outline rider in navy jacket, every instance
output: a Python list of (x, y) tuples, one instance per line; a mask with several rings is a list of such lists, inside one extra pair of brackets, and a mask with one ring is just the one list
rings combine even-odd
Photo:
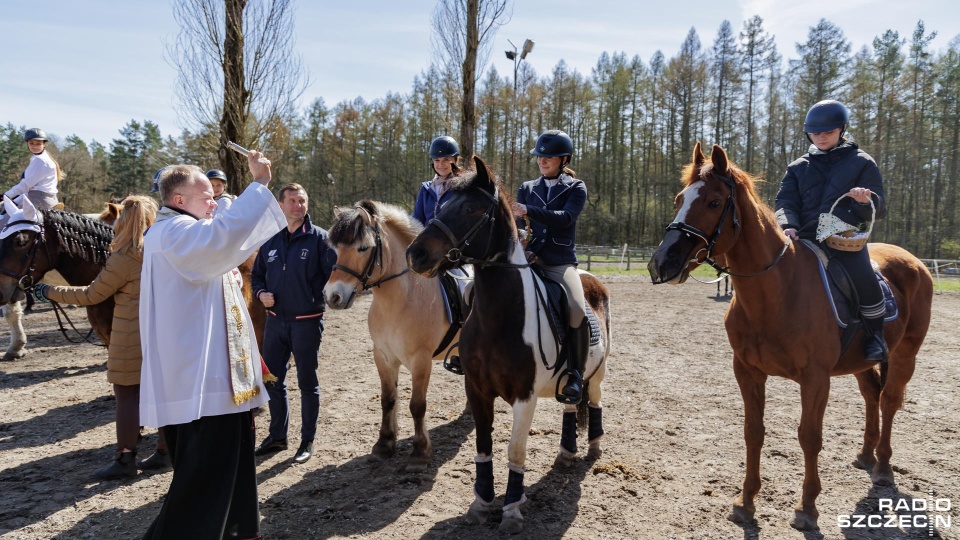
[(430, 145), (429, 154), (435, 175), (433, 179), (423, 182), (415, 200), (413, 216), (425, 226), (435, 217), (437, 208), (444, 202), (452, 196), (452, 192), (446, 190), (446, 182), (461, 172), (458, 161), (460, 153), (459, 146), (453, 138), (448, 136), (442, 136), (435, 139)]
[(548, 198), (548, 185), (543, 177), (523, 183), (518, 190), (516, 202), (526, 206), (527, 214), (531, 221), (531, 231), (533, 236), (525, 250), (535, 254), (542, 263), (550, 266), (578, 264), (575, 248), (577, 220), (585, 205), (588, 192), (583, 181), (561, 172), (556, 184), (551, 190)]
[(254, 296), (258, 298), (261, 292), (270, 292), (274, 294), (276, 304), (267, 311), (271, 315), (284, 320), (290, 320), (323, 313), (325, 309), (323, 289), (329, 277), (336, 260), (336, 251), (327, 244), (327, 231), (312, 224), (308, 214), (299, 228), (292, 233), (285, 229), (266, 242), (259, 250), (251, 275), (251, 283)]

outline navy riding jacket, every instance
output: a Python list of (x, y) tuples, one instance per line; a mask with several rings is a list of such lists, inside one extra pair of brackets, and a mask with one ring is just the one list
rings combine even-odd
[[(877, 220), (886, 216), (886, 210), (882, 176), (873, 158), (851, 141), (843, 141), (840, 145), (826, 152), (819, 151), (815, 146), (811, 146), (809, 152), (788, 165), (776, 198), (776, 218), (783, 229), (796, 228), (802, 238), (815, 238), (817, 223), (820, 214), (829, 212), (835, 201), (854, 187), (863, 187), (872, 190)], [(850, 225), (860, 225), (869, 222), (871, 215), (870, 204), (861, 204), (849, 197), (844, 197), (832, 212)]]
[[(539, 179), (524, 182), (518, 189), (516, 201), (526, 206), (533, 236), (525, 250), (535, 253), (542, 264), (550, 266), (578, 264), (575, 248), (577, 220), (585, 205), (587, 197), (587, 189), (584, 182), (565, 174), (561, 174), (549, 197), (547, 196), (548, 186), (542, 175)], [(523, 218), (517, 220), (519, 228), (524, 228)]]
[(327, 231), (312, 224), (308, 214), (301, 225), (291, 234), (286, 227), (269, 240), (260, 248), (251, 273), (251, 283), (254, 296), (258, 297), (261, 292), (274, 293), (275, 304), (267, 310), (272, 315), (286, 321), (315, 317), (325, 311), (323, 291), (337, 258), (336, 251), (327, 244)]
[(422, 183), (415, 202), (413, 217), (421, 222), (425, 227), (434, 218), (439, 207), (443, 203), (452, 196), (452, 192), (448, 190), (438, 199), (432, 179)]

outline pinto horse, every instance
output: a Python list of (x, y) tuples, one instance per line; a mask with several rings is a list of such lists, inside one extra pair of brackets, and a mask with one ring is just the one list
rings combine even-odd
[[(476, 170), (447, 185), (454, 193), (406, 251), (408, 263), (414, 271), (429, 276), (471, 262), (475, 273), (473, 306), (462, 330), (460, 348), (467, 398), (476, 426), (476, 464), (475, 499), (466, 515), (471, 522), (482, 523), (488, 518), (495, 495), (492, 456), (492, 434), (495, 398), (500, 397), (512, 406), (513, 426), (509, 446), (508, 482), (500, 531), (513, 534), (522, 530), (523, 522), (520, 506), (525, 501), (523, 481), (527, 439), (539, 397), (555, 398), (562, 371), (558, 366), (559, 343), (552, 334), (544, 305), (538, 298), (541, 285), (527, 261), (519, 240), (515, 221), (501, 185), (478, 157), (474, 157)], [(605, 372), (610, 340), (609, 292), (593, 275), (581, 272), (586, 299), (596, 315), (599, 329), (598, 342), (591, 347), (584, 372), (585, 396), (579, 406), (567, 405), (563, 416), (561, 446), (555, 465), (569, 464), (575, 455), (578, 412), (581, 427), (589, 414), (588, 459), (597, 459), (601, 453), (600, 440), (602, 432), (601, 385)]]
[(337, 262), (324, 290), (325, 301), (330, 308), (345, 309), (350, 308), (360, 292), (372, 289), (373, 301), (368, 312), (368, 327), (373, 343), (374, 362), (380, 378), (382, 418), (378, 439), (371, 452), (371, 460), (382, 460), (395, 454), (397, 438), (397, 385), (400, 366), (407, 368), (412, 378), (412, 392), (409, 408), (414, 421), (413, 449), (405, 467), (405, 471), (423, 471), (431, 459), (432, 447), (425, 421), (426, 397), (434, 359), (443, 358), (446, 343), (453, 343), (459, 334), (457, 328), (452, 329), (445, 312), (443, 294), (437, 279), (431, 279), (409, 272), (405, 259), (406, 248), (423, 227), (399, 207), (364, 199), (348, 209), (336, 208), (334, 220), (329, 230), (329, 243), (337, 250)]
[(916, 357), (929, 326), (933, 291), (932, 278), (923, 263), (905, 250), (888, 244), (869, 244), (870, 254), (893, 289), (900, 315), (884, 329), (890, 355), (882, 376), (872, 363), (864, 361), (861, 351), (861, 331), (845, 350), (818, 271), (817, 255), (809, 248), (789, 242), (771, 210), (760, 201), (754, 189), (754, 179), (729, 161), (724, 150), (715, 144), (709, 162), (697, 142), (692, 163), (683, 170), (684, 189), (676, 196), (677, 213), (648, 266), (653, 283), (683, 283), (695, 267), (704, 263), (719, 267), (715, 257), (722, 257), (736, 290), (726, 314), (725, 326), (734, 355), (733, 369), (744, 401), (744, 436), (746, 448), (746, 473), (742, 492), (736, 499), (729, 519), (742, 524), (754, 521), (755, 499), (760, 487), (760, 458), (764, 435), (765, 380), (771, 375), (789, 378), (800, 385), (802, 412), (798, 434), (805, 460), (802, 494), (791, 525), (800, 530), (817, 529), (818, 512), (814, 503), (821, 490), (817, 460), (822, 444), (822, 424), (832, 376), (854, 374), (865, 402), (866, 417), (863, 443), (853, 465), (871, 472), (872, 481), (878, 485), (893, 485), (894, 478), (890, 463), (892, 421), (903, 402), (907, 384), (914, 371)]
[[(79, 214), (57, 210), (32, 210), (24, 209), (24, 219), (34, 221), (40, 227), (41, 231), (21, 230), (0, 241), (0, 304), (4, 304), (8, 312), (18, 309), (16, 305), (25, 298), (23, 289), (40, 281), (49, 270), (57, 270), (70, 285), (83, 286), (91, 284), (105, 264), (109, 253), (109, 245), (113, 238), (113, 231), (110, 226)], [(103, 342), (108, 345), (110, 341), (114, 301), (111, 297), (102, 303), (86, 307), (89, 321), (93, 329)], [(21, 348), (27, 343), (24, 338)]]

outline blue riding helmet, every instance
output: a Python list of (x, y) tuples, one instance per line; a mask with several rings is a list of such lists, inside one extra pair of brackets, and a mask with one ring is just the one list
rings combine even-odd
[(208, 179), (218, 179), (226, 183), (227, 179), (226, 175), (223, 170), (217, 169), (210, 169), (205, 174)]
[(432, 140), (429, 151), (429, 157), (432, 159), (443, 157), (455, 157), (460, 155), (460, 150), (458, 144), (452, 137), (446, 136), (442, 136)]
[(31, 128), (24, 131), (23, 138), (24, 142), (32, 140), (40, 140), (45, 142), (49, 141), (45, 133), (42, 129), (38, 128)]
[(839, 128), (843, 129), (849, 124), (850, 114), (848, 109), (841, 103), (835, 100), (824, 100), (813, 105), (806, 114), (804, 125), (804, 131), (807, 133), (820, 133), (829, 131)]
[(173, 165), (169, 165), (163, 167), (156, 172), (153, 178), (153, 189), (151, 189), (150, 193), (155, 193), (159, 192), (159, 181), (160, 177), (165, 170)]
[(573, 150), (573, 145), (572, 140), (569, 135), (560, 130), (548, 130), (539, 136), (533, 149), (531, 149), (530, 154), (541, 157), (549, 157), (572, 156)]

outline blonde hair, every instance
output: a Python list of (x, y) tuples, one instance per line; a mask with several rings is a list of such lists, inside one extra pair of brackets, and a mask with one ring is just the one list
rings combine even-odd
[(131, 252), (136, 255), (142, 256), (143, 246), (143, 236), (147, 228), (151, 226), (155, 221), (158, 208), (156, 202), (151, 197), (131, 195), (124, 199), (122, 203), (122, 209), (119, 216), (114, 224), (114, 238), (110, 246), (112, 253), (125, 252)]

